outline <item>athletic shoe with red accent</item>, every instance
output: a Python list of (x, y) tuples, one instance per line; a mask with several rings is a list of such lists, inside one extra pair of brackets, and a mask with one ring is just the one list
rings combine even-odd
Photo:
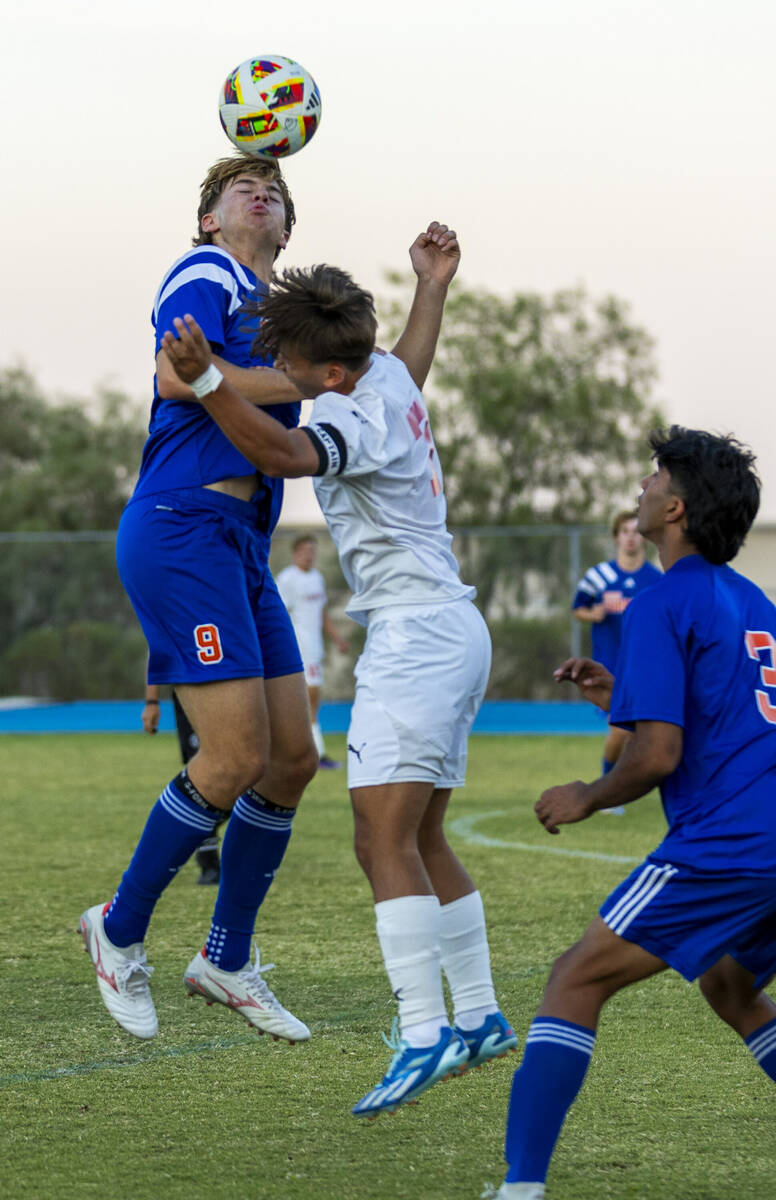
[(225, 971), (212, 964), (207, 958), (204, 949), (196, 955), (185, 971), (184, 984), (190, 996), (202, 995), (209, 1004), (217, 1002), (233, 1009), (241, 1015), (261, 1033), (269, 1033), (276, 1041), (282, 1038), (293, 1044), (310, 1039), (310, 1029), (279, 1004), (263, 977), (264, 973), (274, 968), (274, 964), (261, 965), (258, 946), (255, 947), (255, 963), (249, 962), (239, 971)]
[(154, 1037), (158, 1031), (158, 1022), (148, 983), (153, 968), (148, 965), (142, 942), (123, 948), (117, 947), (110, 942), (104, 932), (103, 916), (109, 904), (98, 904), (85, 911), (80, 918), (80, 929), (86, 949), (95, 967), (98, 985), (102, 999), (109, 1012), (122, 1028), (137, 1037), (147, 1039)]

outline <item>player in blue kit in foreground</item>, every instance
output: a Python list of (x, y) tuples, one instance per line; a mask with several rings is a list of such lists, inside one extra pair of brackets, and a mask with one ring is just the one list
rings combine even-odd
[[(410, 1102), (440, 1079), (504, 1055), (516, 1046), (516, 1037), (498, 1007), (492, 980), (483, 905), (475, 885), (445, 838), (443, 825), (452, 790), (464, 784), (468, 736), (488, 679), (491, 651), (488, 629), (472, 602), (474, 590), (461, 581), (447, 528), (442, 476), (420, 388), (428, 373), (436, 338), (421, 345), (402, 336), (394, 354), (374, 353), (376, 323), (372, 297), (336, 267), (321, 266), (285, 273), (258, 308), (262, 315), (261, 340), (304, 395), (315, 399), (309, 425), (290, 431), (249, 405), (213, 367), (206, 341), (190, 316), (175, 321), (163, 344), (181, 377), (209, 390), (202, 401), (228, 435), (263, 471), (289, 477), (314, 476), (314, 486), (353, 596), (347, 612), (368, 629), (365, 646), (356, 668), (356, 691), (348, 736), (348, 782), (354, 814), (356, 855), (372, 886), (378, 937), (398, 1010), (389, 1069), (353, 1108), (354, 1116), (370, 1118)], [(414, 269), (428, 284), (412, 308), (426, 313), (424, 329), (439, 328), (446, 289), (458, 265), (457, 239), (446, 227), (433, 222), (410, 249)], [(448, 1022), (442, 973), (450, 985), (455, 1023)]]
[(756, 586), (726, 565), (742, 544), (759, 507), (759, 487), (751, 455), (733, 439), (677, 427), (650, 436), (657, 470), (643, 481), (637, 527), (658, 549), (665, 576), (628, 607), (615, 680), (601, 663), (572, 658), (556, 671), (556, 678), (573, 680), (589, 700), (610, 711), (612, 721), (634, 732), (613, 770), (589, 785), (579, 781), (547, 789), (536, 805), (536, 815), (551, 835), (605, 806), (629, 803), (659, 785), (669, 830), (662, 843), (607, 899), (580, 941), (554, 963), (539, 1012), (528, 1031), (522, 1064), (515, 1074), (508, 1111), (505, 1150), (508, 1169), (498, 1200), (542, 1200), (550, 1159), (564, 1119), (582, 1084), (594, 1046), (599, 1016), (604, 1003), (621, 989), (670, 967), (698, 985), (711, 1006), (742, 1038), (767, 1076), (776, 1081), (776, 1005), (762, 990), (776, 970), (776, 609)]

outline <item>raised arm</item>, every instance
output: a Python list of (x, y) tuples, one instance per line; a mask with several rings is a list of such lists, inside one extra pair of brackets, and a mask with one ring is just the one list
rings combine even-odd
[(415, 240), (410, 248), (410, 258), (417, 277), (416, 288), (407, 323), (392, 352), (405, 363), (416, 385), (422, 390), (428, 375), (436, 349), (448, 287), (456, 272), (460, 261), (460, 250), (456, 233), (438, 222), (433, 222)]
[[(308, 436), (300, 429), (288, 429), (245, 399), (224, 376), (213, 390), (201, 397), (200, 401), (235, 447), (265, 475), (288, 478), (314, 475), (319, 467), (318, 453)], [(162, 345), (176, 374), (184, 383), (189, 384), (204, 374), (213, 363), (212, 351), (195, 319), (187, 314), (184, 319), (178, 318), (174, 320), (177, 337), (169, 330), (164, 334)]]

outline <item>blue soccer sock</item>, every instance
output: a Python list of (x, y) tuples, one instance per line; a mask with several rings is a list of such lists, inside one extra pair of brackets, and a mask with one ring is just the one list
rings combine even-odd
[(508, 1166), (506, 1182), (545, 1182), (551, 1156), (567, 1113), (581, 1087), (594, 1047), (595, 1031), (559, 1018), (540, 1016), (534, 1019), (527, 1035), (522, 1065), (514, 1074), (507, 1119), (505, 1154)]
[(250, 788), (238, 800), (232, 812), (222, 843), (220, 885), (206, 946), (206, 955), (215, 966), (228, 971), (240, 970), (250, 959), (251, 941), (258, 911), (280, 865), (290, 838), (294, 811), (271, 804)]
[(769, 1077), (776, 1082), (776, 1017), (748, 1037), (744, 1039), (745, 1043), (754, 1056), (758, 1064)]
[(212, 807), (199, 793), (183, 770), (163, 791), (151, 811), (133, 856), (104, 918), (105, 935), (115, 946), (122, 947), (143, 941), (153, 909), (163, 891), (201, 843), (209, 836), (223, 815), (223, 811)]

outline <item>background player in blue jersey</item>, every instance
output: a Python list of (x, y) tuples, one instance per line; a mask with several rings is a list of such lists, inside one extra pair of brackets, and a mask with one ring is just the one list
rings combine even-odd
[(582, 1083), (593, 1050), (599, 1014), (606, 1000), (624, 987), (670, 967), (698, 984), (713, 1009), (741, 1036), (765, 1073), (776, 1081), (776, 1005), (762, 990), (776, 968), (776, 606), (754, 585), (725, 565), (737, 553), (758, 510), (759, 488), (751, 454), (732, 439), (675, 427), (650, 439), (658, 469), (642, 483), (638, 529), (657, 546), (665, 576), (629, 606), (615, 681), (603, 665), (584, 659), (568, 660), (555, 675), (575, 681), (585, 696), (611, 712), (611, 720), (634, 732), (613, 771), (590, 784), (579, 781), (548, 789), (536, 805), (537, 816), (550, 834), (612, 803), (629, 803), (659, 784), (669, 831), (658, 848), (612, 893), (580, 941), (555, 962), (539, 1012), (528, 1032), (523, 1062), (514, 1077), (506, 1131), (507, 1178), (498, 1194), (500, 1200), (540, 1200), (555, 1140)]
[[(660, 578), (660, 572), (646, 560), (644, 539), (637, 527), (637, 512), (625, 511), (617, 514), (612, 524), (612, 535), (615, 545), (615, 557), (590, 568), (579, 582), (572, 604), (573, 615), (580, 621), (591, 625), (593, 658), (614, 672), (620, 645), (624, 613), (633, 598)], [(610, 725), (605, 742), (601, 767), (605, 775), (617, 760), (628, 737), (627, 731)], [(622, 813), (624, 808), (618, 806), (607, 811)]]

